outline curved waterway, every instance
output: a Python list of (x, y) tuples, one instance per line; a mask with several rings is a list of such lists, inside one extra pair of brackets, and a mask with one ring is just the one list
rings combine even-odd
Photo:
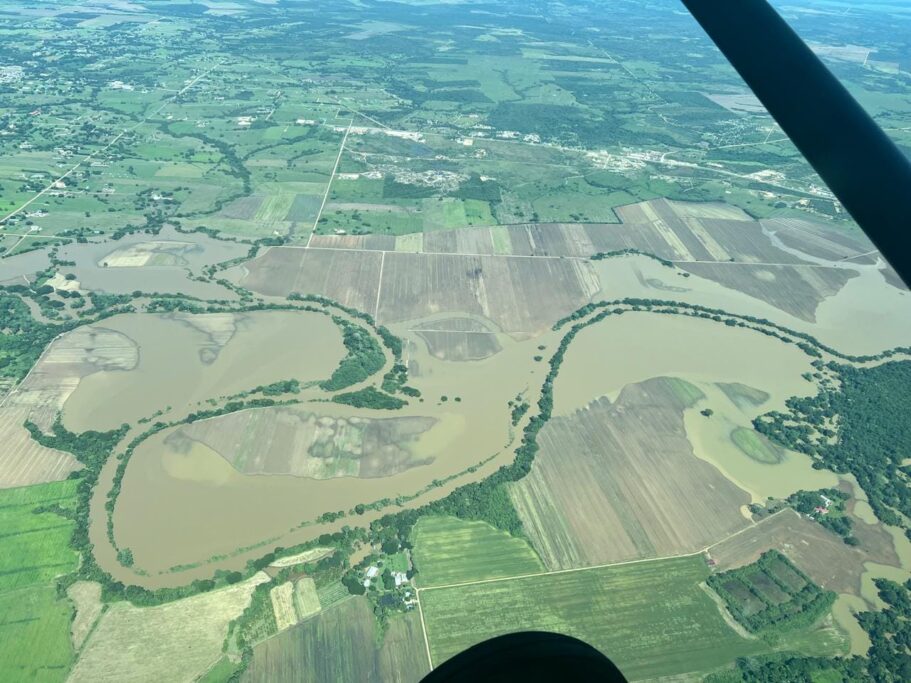
[[(440, 486), (403, 505), (416, 506), (446, 495), (458, 485), (489, 476), (495, 468), (511, 460), (518, 430), (510, 426), (508, 401), (530, 388), (529, 400), (533, 402), (547, 372), (547, 363), (533, 361), (540, 343), (555, 349), (556, 333), (532, 341), (516, 342), (503, 337), (503, 352), (482, 361), (457, 363), (432, 358), (423, 342), (411, 337), (405, 352), (415, 371), (410, 383), (422, 390), (422, 400), (413, 400), (404, 410), (372, 411), (316, 401), (301, 408), (329, 418), (359, 416), (377, 418), (420, 416), (434, 418), (433, 427), (416, 439), (413, 456), (422, 464), (390, 476), (371, 478), (345, 476), (323, 479), (284, 475), (252, 475), (239, 473), (222, 454), (201, 444), (179, 450), (167, 441), (172, 429), (155, 434), (135, 449), (126, 472), (113, 517), (117, 544), (132, 549), (136, 567), (150, 574), (144, 577), (119, 566), (105, 537), (106, 517), (102, 498), (97, 494), (92, 506), (92, 537), (99, 563), (118, 578), (150, 587), (180, 584), (211, 575), (217, 567), (236, 568), (277, 545), (288, 547), (344, 525), (361, 525), (396, 508), (343, 519), (333, 524), (298, 526), (328, 511), (349, 510), (356, 505), (399, 496), (411, 496), (438, 480), (444, 480), (488, 459), (487, 465)], [(107, 467), (99, 486), (110, 486), (111, 471)], [(171, 567), (195, 565), (186, 571), (170, 572)], [(237, 551), (270, 541), (257, 550)]]

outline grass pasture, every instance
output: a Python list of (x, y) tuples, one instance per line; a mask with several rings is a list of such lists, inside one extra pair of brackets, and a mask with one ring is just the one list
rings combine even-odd
[(735, 657), (758, 653), (764, 649), (762, 642), (744, 639), (727, 626), (712, 599), (697, 586), (709, 576), (703, 557), (684, 558), (541, 576), (460, 587), (422, 590), (421, 597), (432, 657), (435, 666), (473, 644), (498, 635), (521, 630), (543, 630), (559, 632), (581, 638), (609, 655), (630, 680), (710, 671), (731, 662)]
[(53, 579), (76, 569), (78, 556), (67, 546), (73, 526), (72, 522), (53, 512), (34, 513), (35, 508), (55, 506), (66, 509), (73, 505), (77, 481), (65, 481), (0, 491), (0, 621), (0, 680), (60, 681), (65, 678), (73, 658), (70, 631), (71, 606), (67, 601), (58, 599)]
[(534, 551), (525, 540), (513, 537), (483, 522), (463, 521), (453, 517), (424, 517), (417, 523), (414, 534), (414, 562), (419, 572), (417, 576), (418, 584), (423, 587), (444, 585), (470, 581), (543, 572), (544, 567)]
[(211, 668), (220, 658), (229, 622), (239, 616), (248, 605), (255, 586), (269, 578), (261, 572), (250, 579), (229, 587), (154, 607), (136, 607), (126, 602), (116, 603), (104, 614), (85, 645), (69, 679), (74, 682), (82, 681), (93, 682), (107, 680), (193, 680)]

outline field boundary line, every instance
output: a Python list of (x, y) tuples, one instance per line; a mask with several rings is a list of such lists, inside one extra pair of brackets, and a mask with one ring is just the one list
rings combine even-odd
[(349, 123), (341, 142), (335, 164), (329, 178), (322, 202), (320, 207), (307, 243), (305, 248), (309, 248), (311, 242), (319, 223), (330, 194), (332, 184), (340, 163), (353, 123), (353, 116), (349, 121)]
[(739, 530), (705, 548), (706, 552), (717, 546), (734, 538), (746, 532), (756, 528), (764, 524), (768, 521), (789, 511), (793, 512), (799, 519), (800, 513), (798, 513), (790, 507), (784, 507), (761, 520)]
[(658, 557), (629, 560), (582, 567), (548, 571), (505, 577), (498, 577), (473, 581), (436, 586), (416, 587), (416, 592), (454, 588), (547, 576), (582, 572), (624, 566), (695, 557), (706, 553), (711, 549), (739, 535), (756, 528), (777, 516), (793, 509), (786, 507), (757, 522), (751, 524), (721, 539), (710, 545), (693, 552)]
[(418, 608), (424, 642), (426, 652), (430, 671), (433, 671), (434, 669), (431, 653), (422, 606), (418, 589), (416, 589), (415, 596), (418, 604)]
[(498, 577), (473, 581), (420, 588), (416, 588), (416, 592), (455, 588), (517, 580), (547, 576), (575, 573), (635, 564), (640, 564), (693, 557), (704, 554), (705, 548), (691, 553), (664, 556), (660, 557), (639, 559), (574, 568), (546, 571), (527, 574), (503, 577)]
[(376, 321), (378, 317), (378, 312), (382, 290), (383, 282), (383, 274), (385, 261), (386, 251), (382, 251), (381, 266), (378, 279), (378, 286), (376, 298), (374, 316), (374, 320)]
[[(455, 256), (481, 258), (481, 257), (515, 259), (529, 259), (579, 261), (587, 262), (592, 261), (592, 256), (508, 254), (496, 253), (431, 252), (400, 252), (393, 250), (370, 249), (351, 247), (311, 247), (308, 239), (308, 244), (304, 246), (296, 245), (282, 245), (276, 248), (293, 249), (305, 249), (325, 251), (335, 251), (380, 253), (384, 255), (388, 253), (407, 254), (411, 256)], [(776, 267), (785, 267), (842, 270), (841, 265), (846, 259), (834, 262), (830, 265), (826, 264), (804, 263), (783, 263), (761, 262), (756, 263), (706, 260), (696, 260), (677, 259), (670, 261), (674, 264), (698, 264), (736, 266)], [(848, 258), (859, 258), (861, 253)]]

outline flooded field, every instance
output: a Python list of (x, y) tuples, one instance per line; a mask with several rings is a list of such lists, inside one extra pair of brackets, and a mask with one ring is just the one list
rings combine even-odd
[(629, 313), (619, 316), (612, 316), (579, 332), (567, 353), (554, 389), (554, 414), (567, 415), (601, 396), (615, 397), (624, 386), (656, 377), (678, 377), (694, 383), (739, 382), (761, 390), (771, 395), (765, 410), (782, 408), (788, 396), (815, 394), (812, 384), (802, 379), (801, 374), (811, 370), (810, 358), (797, 348), (754, 331), (730, 327), (707, 320), (681, 316), (644, 313)]
[(132, 370), (102, 370), (84, 378), (64, 404), (63, 422), (72, 431), (111, 429), (172, 407), (176, 416), (189, 412), (208, 399), (249, 390), (256, 386), (287, 379), (320, 380), (329, 377), (344, 355), (340, 332), (327, 316), (313, 313), (281, 311), (240, 314), (170, 315), (128, 314), (105, 320), (104, 327), (124, 335), (139, 348), (139, 362)]
[[(858, 268), (860, 274), (850, 280), (838, 293), (823, 300), (815, 311), (816, 322), (808, 322), (758, 299), (697, 276), (683, 277), (678, 273), (643, 256), (602, 261), (594, 264), (603, 287), (595, 298), (605, 300), (635, 297), (682, 301), (721, 309), (740, 314), (756, 316), (814, 336), (820, 341), (845, 353), (858, 354), (877, 353), (886, 349), (911, 344), (911, 293), (888, 284), (881, 271), (868, 267)], [(729, 268), (738, 268), (738, 264), (731, 264)]]
[[(811, 457), (782, 449), (782, 460), (772, 464), (760, 462), (748, 455), (736, 445), (732, 438), (732, 434), (736, 428), (749, 428), (753, 417), (770, 409), (764, 404), (749, 411), (737, 406), (717, 387), (701, 386), (707, 397), (695, 408), (687, 412), (685, 419), (686, 431), (696, 455), (717, 467), (726, 477), (751, 494), (753, 502), (761, 503), (769, 497), (784, 498), (801, 489), (808, 490), (835, 487), (838, 483), (838, 477), (830, 471), (813, 469)], [(707, 407), (715, 411), (711, 418), (707, 418), (698, 412)]]
[[(540, 386), (547, 366), (532, 360), (539, 342), (508, 343), (496, 357), (476, 362), (445, 362), (433, 357), (418, 337), (410, 334), (406, 352), (414, 375), (411, 383), (422, 391), (423, 398), (396, 412), (362, 410), (326, 403), (312, 403), (300, 408), (324, 418), (420, 418), (430, 428), (419, 434), (409, 448), (419, 464), (386, 477), (337, 476), (327, 479), (281, 474), (243, 474), (211, 447), (195, 440), (189, 448), (170, 438), (177, 428), (159, 433), (137, 448), (130, 462), (114, 516), (117, 544), (132, 549), (138, 566), (153, 575), (179, 565), (202, 562), (269, 539), (282, 546), (309, 539), (325, 529), (298, 526), (328, 511), (349, 510), (356, 504), (415, 494), (437, 479), (444, 479), (494, 456), (513, 457), (507, 447), (515, 436), (509, 422), (507, 402), (519, 393)], [(141, 578), (145, 585), (186, 582), (187, 575)], [(226, 562), (203, 567), (200, 575), (210, 575), (215, 566), (237, 566), (238, 560), (226, 557)], [(103, 508), (93, 509), (93, 529), (103, 529)], [(437, 498), (466, 480), (460, 479), (432, 491)], [(96, 400), (106, 394), (103, 386), (92, 387)], [(488, 468), (471, 477), (487, 476)], [(184, 391), (199, 393), (187, 383)], [(237, 342), (230, 342), (222, 356)]]
[(171, 228), (164, 228), (157, 236), (140, 233), (125, 236), (116, 242), (76, 243), (61, 247), (59, 259), (75, 262), (75, 266), (65, 267), (64, 271), (75, 275), (82, 289), (113, 293), (130, 293), (137, 289), (147, 292), (180, 293), (202, 298), (222, 299), (235, 297), (232, 292), (214, 283), (200, 282), (186, 277), (190, 272), (199, 274), (203, 267), (242, 256), (247, 253), (248, 245), (216, 240), (201, 233), (183, 234)]

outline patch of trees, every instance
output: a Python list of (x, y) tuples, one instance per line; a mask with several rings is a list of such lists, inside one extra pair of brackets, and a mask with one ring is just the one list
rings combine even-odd
[(878, 366), (858, 368), (830, 362), (827, 367), (838, 375), (841, 387), (823, 389), (816, 397), (792, 397), (786, 402), (787, 412), (771, 412), (754, 420), (754, 428), (775, 442), (813, 457), (816, 469), (827, 468), (839, 473), (852, 473), (866, 493), (872, 510), (882, 522), (909, 530), (904, 520), (911, 516), (911, 490), (908, 479), (911, 469), (903, 463), (911, 452), (911, 417), (908, 412), (911, 401), (911, 361), (893, 361)]
[(407, 368), (402, 362), (396, 362), (388, 373), (384, 377), (381, 387), (383, 391), (390, 394), (401, 393), (411, 397), (420, 397), (421, 393), (419, 390), (406, 384), (408, 380)]
[[(810, 626), (829, 611), (837, 595), (831, 591), (824, 591), (780, 553), (774, 550), (768, 550), (754, 563), (734, 570), (712, 574), (706, 582), (725, 602), (728, 609), (735, 619), (751, 632), (766, 635), (777, 635), (795, 628)], [(786, 567), (788, 571), (801, 578), (805, 584), (796, 590), (776, 575), (776, 567)], [(775, 586), (791, 599), (778, 603), (762, 590), (760, 580)], [(757, 611), (746, 609), (745, 599), (741, 594), (750, 596), (746, 599), (759, 602), (763, 607)], [(733, 592), (735, 586), (740, 589), (738, 594)]]
[(397, 182), (392, 176), (388, 175), (384, 178), (384, 182), (382, 195), (384, 199), (420, 199), (432, 197), (436, 195), (436, 189), (431, 186), (403, 183)]
[(348, 352), (330, 378), (320, 383), (319, 387), (326, 391), (337, 391), (359, 383), (367, 379), (384, 367), (386, 360), (385, 354), (370, 332), (361, 326), (353, 324), (338, 316), (333, 316), (333, 321), (343, 329), (343, 343)]
[(646, 257), (654, 260), (666, 267), (676, 268), (673, 262), (648, 252), (633, 248), (626, 249), (609, 251), (610, 252), (599, 252), (590, 258), (595, 261), (630, 255), (637, 255)]
[(475, 200), (493, 203), (499, 203), (501, 200), (501, 187), (495, 180), (489, 179), (482, 179), (480, 175), (476, 173), (471, 173), (470, 177), (460, 185), (458, 189), (453, 193), (454, 197), (465, 200)]
[(41, 323), (33, 319), (25, 302), (17, 296), (2, 294), (0, 298), (0, 377), (9, 378), (18, 381), (25, 377), (31, 368), (37, 361), (46, 346), (62, 329), (56, 326)]
[[(817, 491), (798, 491), (787, 498), (787, 503), (796, 511), (811, 517), (824, 527), (841, 536), (847, 545), (857, 545), (859, 541), (852, 535), (853, 525), (852, 519), (844, 514), (844, 506), (849, 497), (847, 494), (837, 489), (824, 489)], [(829, 500), (829, 506), (824, 505), (823, 496)], [(820, 508), (827, 512), (819, 512)]]
[(526, 401), (520, 400), (518, 401), (510, 401), (509, 404), (511, 407), (510, 419), (513, 426), (517, 425), (528, 411), (531, 405)]
[(857, 620), (870, 638), (871, 644), (866, 657), (805, 657), (783, 654), (738, 659), (734, 670), (711, 675), (706, 679), (706, 683), (790, 683), (796, 681), (811, 683), (827, 680), (836, 680), (878, 683), (893, 683), (911, 680), (911, 581), (901, 584), (885, 579), (873, 579), (880, 597), (886, 605), (884, 610), (858, 613)]
[(252, 392), (258, 392), (268, 396), (279, 395), (289, 393), (298, 394), (301, 390), (301, 385), (298, 379), (290, 379), (272, 383), (267, 385), (262, 385), (255, 388)]
[(374, 387), (367, 387), (358, 391), (339, 394), (333, 397), (333, 402), (348, 405), (359, 408), (366, 408), (388, 410), (397, 410), (408, 404), (403, 400), (380, 391)]

